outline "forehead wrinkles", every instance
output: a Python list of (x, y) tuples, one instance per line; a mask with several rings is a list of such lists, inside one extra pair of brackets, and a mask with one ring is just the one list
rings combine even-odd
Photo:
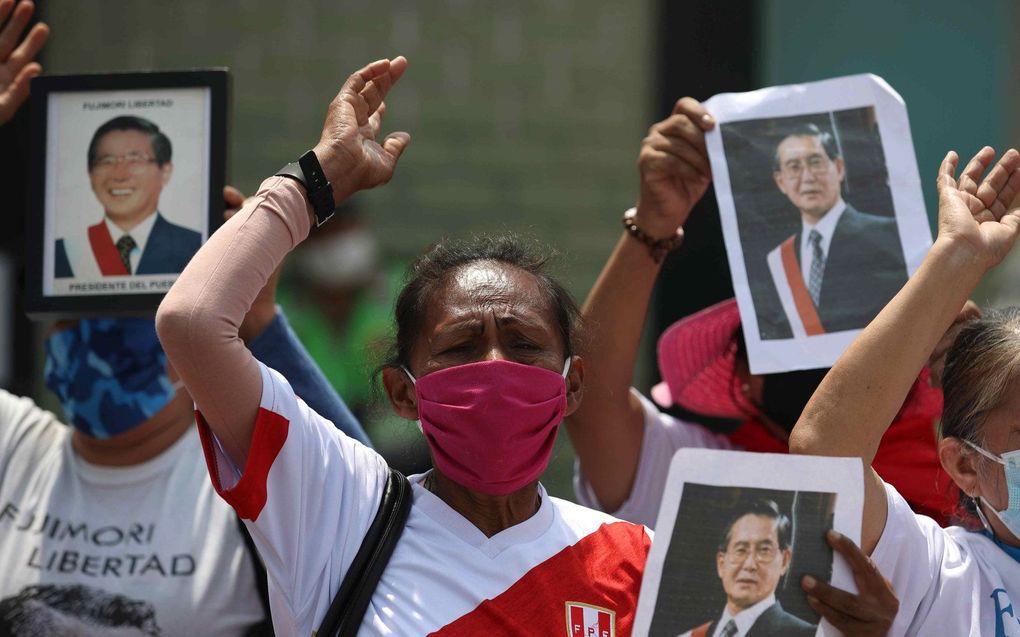
[(548, 307), (541, 289), (535, 277), (523, 270), (504, 264), (492, 262), (475, 262), (459, 268), (453, 275), (445, 290), (449, 301), (456, 305), (467, 303), (488, 311), (503, 311), (511, 313), (519, 313), (531, 311), (542, 314)]

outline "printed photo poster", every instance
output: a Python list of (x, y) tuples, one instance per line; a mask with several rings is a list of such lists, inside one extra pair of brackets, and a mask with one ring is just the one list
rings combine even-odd
[(905, 103), (881, 77), (865, 74), (796, 85), (773, 87), (746, 93), (716, 95), (704, 104), (719, 123), (706, 137), (732, 280), (744, 330), (751, 373), (758, 374), (830, 367), (855, 337), (900, 289), (920, 263), (932, 243)]
[(45, 215), (42, 272), (43, 296), (72, 296), (164, 293), (209, 234), (211, 89), (207, 87), (184, 87), (176, 88), (49, 92), (46, 116)]
[(835, 458), (681, 448), (673, 458), (640, 593), (633, 634), (676, 637), (712, 636), (722, 621), (746, 614), (755, 635), (783, 637), (840, 634), (810, 608), (799, 582), (807, 574), (844, 590), (857, 592), (850, 568), (826, 543), (824, 534), (832, 528), (859, 543), (863, 500), (863, 465), (859, 459)]

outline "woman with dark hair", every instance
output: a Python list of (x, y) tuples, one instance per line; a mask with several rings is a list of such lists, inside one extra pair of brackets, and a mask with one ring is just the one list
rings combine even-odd
[[(913, 513), (896, 489), (866, 467), (862, 547), (894, 586), (901, 600), (891, 634), (1000, 636), (1020, 634), (1015, 602), (1020, 602), (1020, 420), (1020, 310), (1010, 308), (964, 324), (947, 355), (942, 384), (945, 402), (938, 446), (940, 462), (965, 498), (973, 502), (983, 529), (973, 532), (958, 526), (942, 529), (932, 519)], [(1005, 257), (1020, 234), (1020, 211), (1015, 202), (1020, 192), (1020, 154), (1011, 149), (983, 176), (996, 156), (987, 146), (973, 158), (956, 181), (957, 155), (950, 151), (940, 167), (937, 184), (939, 193), (939, 231), (937, 241), (914, 276), (852, 344), (821, 383), (790, 436), (790, 448), (795, 453), (832, 456), (858, 456), (870, 467), (878, 445), (917, 374), (982, 276)]]
[[(584, 367), (574, 344), (576, 310), (563, 289), (542, 271), (544, 260), (510, 237), (438, 245), (419, 259), (396, 305), (397, 339), (394, 357), (383, 370), (384, 387), (396, 413), (420, 423), (430, 448), (435, 469), (410, 478), (414, 498), (406, 525), (360, 624), (362, 634), (452, 634), (629, 634), (649, 543), (647, 529), (549, 496), (537, 481), (548, 462), (558, 425), (580, 402)], [(319, 626), (375, 515), (390, 472), (379, 454), (343, 435), (296, 396), (285, 378), (256, 360), (237, 338), (237, 326), (252, 298), (287, 253), (308, 235), (314, 212), (319, 221), (350, 194), (388, 181), (410, 136), (396, 132), (377, 143), (385, 95), (407, 66), (405, 58), (373, 62), (350, 77), (330, 106), (320, 142), (301, 161), (300, 179), (277, 176), (265, 181), (255, 199), (211, 237), (182, 274), (160, 307), (156, 323), (167, 354), (195, 399), (205, 453), (215, 488), (245, 519), (269, 573), (274, 625), (279, 634), (311, 634)]]

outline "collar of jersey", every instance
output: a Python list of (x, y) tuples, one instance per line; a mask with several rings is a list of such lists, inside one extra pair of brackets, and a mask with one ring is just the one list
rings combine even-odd
[(462, 542), (478, 550), (490, 558), (494, 558), (508, 548), (530, 542), (542, 536), (551, 526), (554, 516), (554, 508), (542, 484), (538, 485), (541, 501), (538, 511), (530, 518), (491, 537), (487, 537), (474, 525), (421, 484), (426, 473), (411, 477), (414, 499), (414, 506), (431, 518)]

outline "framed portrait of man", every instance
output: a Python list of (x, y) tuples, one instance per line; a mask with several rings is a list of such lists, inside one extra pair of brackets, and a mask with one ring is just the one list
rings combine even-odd
[(855, 540), (859, 539), (863, 476), (860, 463), (852, 460), (698, 449), (679, 451), (672, 463), (641, 590), (634, 634), (704, 637), (737, 634), (753, 637), (834, 635), (808, 603), (799, 583), (805, 574), (847, 590), (854, 590), (853, 578), (841, 557), (837, 559), (825, 540), (825, 533), (834, 528)]
[(879, 77), (863, 75), (793, 86), (770, 88), (743, 94), (716, 96), (705, 103), (721, 124), (707, 138), (728, 256), (743, 324), (752, 374), (830, 367), (858, 332), (866, 326), (903, 286), (932, 243), (904, 103)]
[(191, 71), (51, 76), (33, 78), (31, 91), (32, 147), (26, 275), (26, 310), (34, 317), (74, 317), (152, 312), (198, 248), (222, 222), (222, 192), (226, 177), (228, 74), (224, 69)]

